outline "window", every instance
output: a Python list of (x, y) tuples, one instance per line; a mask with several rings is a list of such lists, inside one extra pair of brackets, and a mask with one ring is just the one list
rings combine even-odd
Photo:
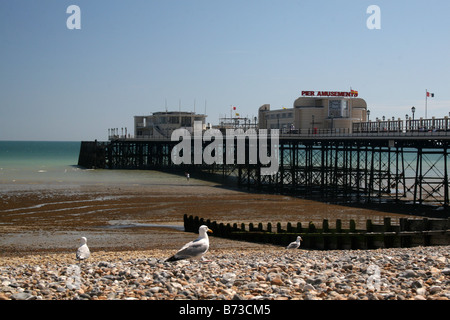
[(341, 103), (342, 101), (341, 105), (342, 109), (342, 117), (344, 117), (348, 118), (349, 116), (348, 100), (342, 100)]
[(179, 122), (179, 116), (170, 116), (169, 119), (169, 123), (172, 124), (178, 124)]
[(328, 113), (329, 117), (337, 118), (344, 117), (349, 117), (348, 102), (347, 100), (329, 100), (329, 108)]
[(162, 124), (166, 124), (167, 122), (167, 121), (166, 117), (163, 116), (159, 118), (159, 123)]
[(192, 126), (192, 124), (191, 117), (184, 117), (186, 116), (182, 117), (181, 122), (181, 126), (188, 127)]

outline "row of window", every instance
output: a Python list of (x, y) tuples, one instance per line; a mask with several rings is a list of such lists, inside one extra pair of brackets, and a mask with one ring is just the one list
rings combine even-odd
[[(146, 127), (148, 125), (153, 122), (153, 123), (158, 124), (179, 124), (182, 126), (192, 126), (194, 121), (202, 121), (203, 123), (204, 118), (202, 117), (193, 117), (195, 118), (182, 116), (183, 117), (175, 116), (163, 116), (161, 117), (153, 118), (147, 119), (149, 118), (143, 118), (142, 121), (142, 126)], [(180, 119), (181, 117), (181, 121), (180, 123)]]
[(293, 113), (291, 112), (287, 113), (279, 113), (275, 114), (275, 113), (269, 115), (268, 118), (271, 119), (276, 119), (281, 118), (279, 119), (286, 118), (293, 118)]

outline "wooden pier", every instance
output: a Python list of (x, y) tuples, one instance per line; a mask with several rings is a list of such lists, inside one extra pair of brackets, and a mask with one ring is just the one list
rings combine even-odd
[[(170, 154), (179, 141), (138, 139), (115, 139), (105, 142), (82, 142), (79, 159), (79, 165), (87, 168), (159, 170), (170, 172), (190, 172), (192, 176), (215, 176), (241, 187), (269, 192), (285, 193), (297, 196), (317, 196), (323, 199), (340, 199), (365, 203), (390, 201), (394, 203), (401, 203), (417, 205), (431, 205), (442, 209), (442, 213), (445, 217), (450, 203), (449, 194), (448, 167), (450, 131), (426, 132), (388, 132), (379, 133), (367, 132), (348, 133), (330, 132), (287, 133), (279, 135), (279, 167), (277, 172), (271, 175), (261, 175), (262, 164), (251, 163), (247, 157), (245, 163), (237, 164), (216, 163), (186, 164), (174, 165)], [(220, 149), (224, 159), (228, 156), (237, 157), (237, 148), (226, 148), (225, 139)], [(249, 143), (248, 138), (245, 143), (245, 154), (249, 153)], [(202, 152), (210, 142), (202, 142)], [(194, 147), (192, 147), (191, 159), (194, 159)]]

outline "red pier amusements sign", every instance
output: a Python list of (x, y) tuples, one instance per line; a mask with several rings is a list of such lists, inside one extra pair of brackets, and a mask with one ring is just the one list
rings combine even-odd
[(306, 96), (319, 97), (323, 96), (338, 97), (358, 97), (358, 91), (354, 90), (349, 91), (351, 92), (328, 91), (302, 91), (302, 96)]

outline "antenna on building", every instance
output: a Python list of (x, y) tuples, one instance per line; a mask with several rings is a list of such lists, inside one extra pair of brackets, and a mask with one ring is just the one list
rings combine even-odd
[(167, 108), (167, 99), (165, 99), (165, 107), (166, 113), (168, 111)]

